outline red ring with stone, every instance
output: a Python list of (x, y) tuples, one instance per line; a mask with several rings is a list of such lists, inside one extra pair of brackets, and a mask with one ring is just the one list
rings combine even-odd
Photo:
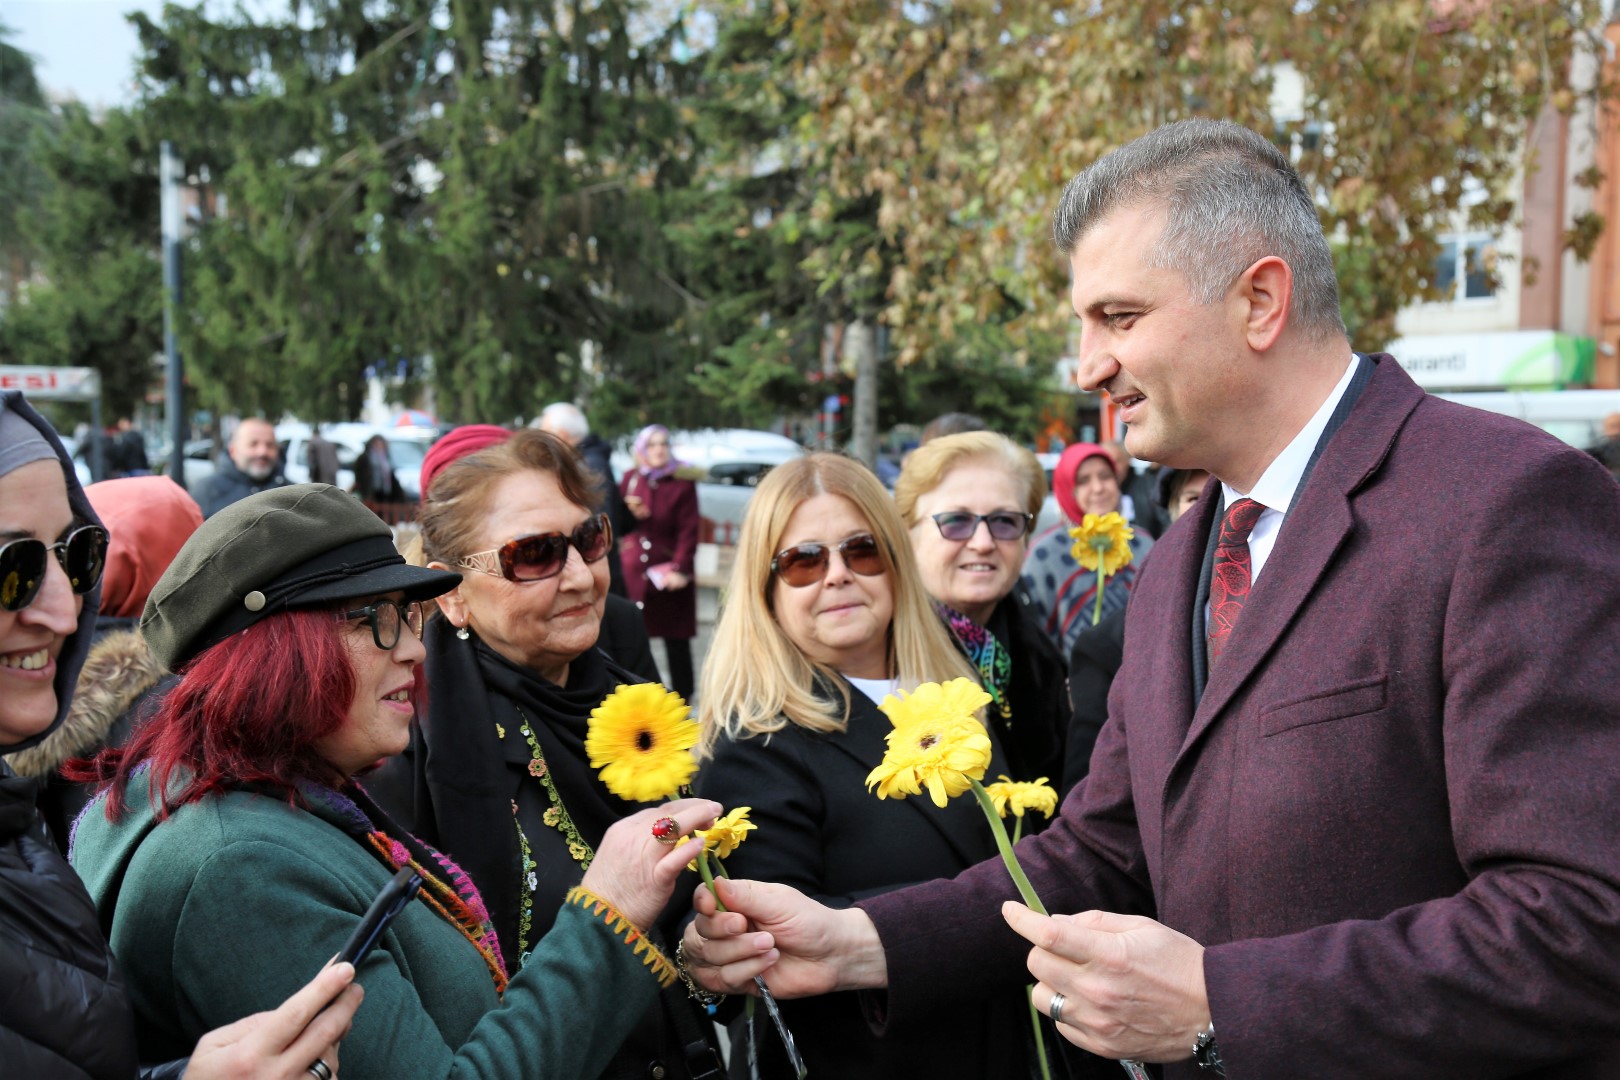
[(658, 818), (653, 824), (651, 830), (654, 837), (660, 844), (673, 845), (679, 841), (679, 826), (677, 821), (671, 817)]

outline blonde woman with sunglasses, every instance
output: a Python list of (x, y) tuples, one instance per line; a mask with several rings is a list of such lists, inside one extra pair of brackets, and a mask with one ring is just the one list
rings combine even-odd
[[(584, 745), (591, 711), (619, 685), (647, 682), (598, 647), (610, 583), (607, 557), (615, 540), (607, 518), (594, 509), (599, 489), (574, 450), (551, 434), (528, 428), (442, 466), (428, 486), (419, 521), (426, 565), (461, 573), (461, 584), (438, 598), (438, 614), (429, 619), (424, 637), (429, 709), (405, 753), (387, 763), (366, 785), (398, 818), (459, 863), (484, 897), (506, 963), (513, 971), (552, 926), (570, 889), (577, 885), (610, 826), (644, 808), (609, 793), (589, 764)], [(645, 1010), (600, 1076), (626, 1079), (658, 1074), (674, 1080), (702, 1077), (718, 1069), (706, 1017), (677, 982)]]
[[(888, 693), (927, 682), (974, 676), (930, 606), (905, 529), (887, 492), (864, 465), (839, 455), (818, 452), (772, 469), (749, 504), (726, 598), (705, 668), (699, 696), (706, 759), (695, 789), (712, 799), (729, 792), (729, 805), (750, 806), (759, 830), (726, 860), (732, 876), (787, 883), (835, 908), (917, 881), (953, 875), (996, 851), (986, 823), (972, 800), (956, 800), (941, 810), (926, 798), (879, 801), (864, 786), (865, 775), (882, 759), (890, 723), (877, 706)], [(780, 1003), (811, 1076), (885, 1078), (897, 1076), (1027, 1077), (1023, 1000), (969, 1001), (939, 1012), (931, 1024), (876, 1038), (854, 992)], [(766, 1079), (793, 1076), (779, 1038), (765, 1026), (750, 1032), (741, 1016), (733, 1019), (734, 1075), (751, 1042)], [(992, 774), (1009, 768), (995, 735)]]

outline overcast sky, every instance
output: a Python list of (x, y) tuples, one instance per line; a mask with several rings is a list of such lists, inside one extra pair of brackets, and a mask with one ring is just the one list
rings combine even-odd
[(0, 22), (12, 29), (11, 43), (34, 56), (41, 82), (51, 96), (73, 96), (92, 106), (127, 104), (133, 99), (134, 58), (138, 48), (137, 36), (123, 15), (141, 9), (156, 17), (162, 6), (162, 0), (0, 0)]

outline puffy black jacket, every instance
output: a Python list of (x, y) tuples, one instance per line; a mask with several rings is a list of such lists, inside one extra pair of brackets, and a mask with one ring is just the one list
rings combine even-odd
[(79, 880), (46, 835), (35, 808), (36, 782), (14, 776), (0, 761), (0, 1061), (4, 1075), (32, 1080), (129, 1080), (138, 1073), (133, 1016), (90, 898)]

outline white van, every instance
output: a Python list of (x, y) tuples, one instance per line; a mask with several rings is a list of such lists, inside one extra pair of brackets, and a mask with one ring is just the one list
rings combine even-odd
[(1545, 430), (1568, 443), (1583, 450), (1602, 442), (1602, 422), (1605, 416), (1620, 412), (1620, 390), (1559, 390), (1555, 391), (1437, 392), (1435, 396), (1492, 412), (1517, 417)]

